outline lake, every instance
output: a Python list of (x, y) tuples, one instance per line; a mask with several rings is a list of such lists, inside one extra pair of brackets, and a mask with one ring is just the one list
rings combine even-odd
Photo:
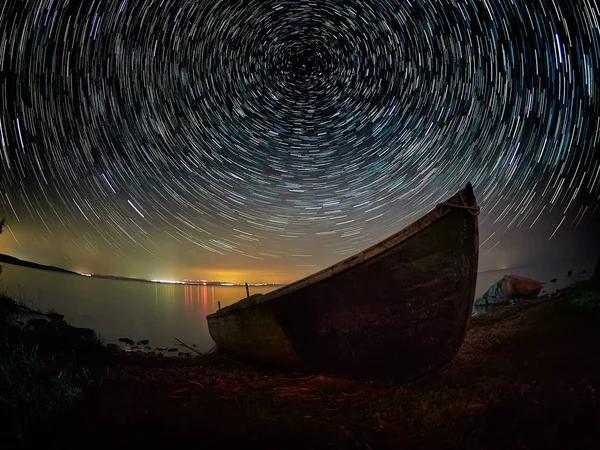
[[(12, 299), (21, 300), (30, 307), (32, 303), (44, 312), (52, 308), (65, 316), (65, 320), (74, 326), (92, 328), (108, 343), (118, 343), (118, 338), (127, 337), (136, 341), (148, 339), (153, 349), (157, 347), (175, 347), (177, 338), (189, 345), (195, 344), (199, 351), (208, 351), (215, 345), (208, 332), (205, 316), (218, 310), (219, 300), (222, 307), (229, 305), (246, 296), (245, 286), (208, 286), (155, 283), (95, 278), (28, 268), (3, 263), (3, 272), (0, 286)], [(277, 287), (250, 287), (250, 293), (267, 293)]]
[[(43, 311), (53, 309), (62, 314), (69, 323), (78, 327), (92, 328), (108, 343), (118, 343), (118, 338), (127, 337), (136, 341), (148, 339), (153, 349), (157, 347), (175, 347), (177, 338), (189, 345), (195, 344), (198, 351), (208, 351), (215, 345), (208, 332), (205, 316), (218, 309), (218, 301), (223, 308), (246, 296), (245, 287), (167, 284), (93, 278), (27, 268), (3, 263), (4, 270), (0, 286), (8, 295), (29, 305), (33, 304)], [(565, 287), (574, 281), (589, 277), (594, 268), (595, 258), (580, 258), (537, 265), (515, 267), (478, 273), (476, 295), (480, 296), (495, 282), (507, 274), (516, 274), (533, 278), (546, 283), (543, 291), (548, 293)], [(277, 288), (272, 286), (250, 288), (250, 293), (267, 293)], [(569, 270), (573, 271), (573, 277), (566, 276)], [(554, 278), (558, 278), (554, 284), (549, 281)]]

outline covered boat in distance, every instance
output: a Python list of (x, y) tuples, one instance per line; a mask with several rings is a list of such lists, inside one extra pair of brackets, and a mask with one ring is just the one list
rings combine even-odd
[(474, 300), (478, 261), (478, 208), (470, 182), (466, 187), (400, 232), (357, 254), (317, 273), (264, 295), (253, 295), (207, 316), (209, 332), (219, 348), (252, 360), (315, 372), (362, 378), (409, 380), (441, 367), (453, 358), (463, 341)]

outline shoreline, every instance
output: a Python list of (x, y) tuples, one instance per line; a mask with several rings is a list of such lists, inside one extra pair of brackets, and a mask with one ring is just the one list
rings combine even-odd
[[(58, 267), (51, 265), (46, 265), (24, 260), (8, 255), (0, 253), (0, 264), (6, 264), (14, 266), (57, 273), (61, 273), (89, 278), (105, 279), (115, 281), (129, 281), (147, 283), (152, 283), (173, 285), (196, 286), (242, 287), (246, 286), (246, 283), (234, 283), (226, 281), (194, 281), (162, 280), (152, 280), (140, 278), (103, 274), (93, 274), (81, 273)], [(506, 268), (478, 271), (478, 276), (506, 272), (510, 270), (516, 273), (521, 272), (525, 269), (535, 268), (536, 264), (523, 264)], [(247, 283), (248, 287), (282, 287), (292, 283)], [(596, 260), (596, 256), (586, 255), (567, 259), (573, 262), (585, 259)], [(546, 262), (545, 265), (552, 264), (564, 264), (564, 260), (557, 260)], [(593, 267), (591, 271), (585, 270), (574, 275), (577, 276), (593, 273)]]
[[(233, 283), (225, 281), (187, 281), (165, 280), (153, 280), (110, 275), (80, 273), (50, 265), (44, 265), (24, 260), (4, 254), (0, 254), (0, 264), (6, 264), (19, 267), (23, 267), (29, 269), (40, 270), (57, 273), (80, 276), (81, 277), (103, 279), (117, 281), (127, 281), (160, 284), (203, 286), (236, 287), (244, 287), (246, 283)], [(285, 284), (269, 283), (247, 283), (248, 287), (276, 287), (285, 286)]]
[(586, 300), (600, 303), (600, 277), (575, 284), (554, 294), (495, 308), (488, 313), (471, 319), (465, 340), (455, 358), (444, 368), (412, 383), (368, 382), (283, 370), (244, 363), (227, 355), (215, 354), (185, 358), (176, 358), (108, 351), (96, 357), (77, 356), (77, 368), (87, 373), (89, 382), (79, 403), (37, 425), (27, 445), (43, 445), (47, 448), (78, 448), (92, 436), (100, 437), (93, 443), (99, 447), (119, 441), (147, 445), (158, 442), (171, 445), (231, 448), (256, 444), (266, 448), (438, 448), (442, 445), (446, 448), (598, 448), (600, 437), (600, 356), (596, 346), (600, 340), (600, 307), (585, 307)]

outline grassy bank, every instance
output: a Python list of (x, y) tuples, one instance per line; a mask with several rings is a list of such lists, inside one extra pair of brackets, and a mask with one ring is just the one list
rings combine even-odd
[(96, 358), (104, 349), (92, 331), (71, 327), (56, 313), (43, 314), (13, 300), (5, 295), (0, 294), (0, 425), (0, 439), (5, 446), (27, 447), (37, 431), (76, 406), (83, 398), (84, 389), (93, 383), (80, 361), (89, 361), (90, 357)]
[(40, 358), (35, 347), (29, 347), (19, 343), (13, 343), (4, 341), (2, 345), (2, 358), (0, 362), (0, 400), (2, 404), (0, 421), (3, 425), (3, 438), (11, 442), (27, 442), (33, 430), (55, 415), (66, 412), (82, 399), (85, 382), (76, 374), (63, 368), (53, 360), (49, 358)]

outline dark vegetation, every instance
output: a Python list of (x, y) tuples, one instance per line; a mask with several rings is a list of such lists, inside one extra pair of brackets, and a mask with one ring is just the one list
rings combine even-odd
[(0, 362), (0, 391), (2, 406), (0, 418), (3, 425), (3, 439), (10, 443), (19, 442), (23, 443), (27, 442), (32, 429), (43, 425), (43, 421), (70, 409), (81, 399), (86, 381), (75, 371), (67, 370), (51, 358), (41, 358), (36, 348), (10, 341), (3, 337), (2, 348), (2, 358)]
[(32, 431), (44, 425), (49, 419), (69, 410), (83, 398), (84, 389), (93, 383), (85, 366), (90, 360), (98, 361), (107, 355), (107, 351), (92, 330), (70, 327), (58, 313), (43, 314), (0, 294), (0, 425), (0, 436), (5, 442), (25, 444), (30, 440)]
[[(16, 445), (25, 446), (32, 439), (32, 430), (39, 429), (52, 418), (71, 409), (83, 398), (84, 388), (90, 385), (91, 381), (85, 368), (78, 364), (78, 359), (87, 360), (91, 357), (97, 358), (106, 351), (92, 330), (80, 329), (69, 326), (60, 315), (54, 312), (43, 314), (9, 298), (4, 292), (0, 293), (0, 442), (7, 446)], [(0, 233), (5, 222), (0, 221)]]
[[(550, 296), (493, 309), (490, 313), (472, 318), (464, 344), (454, 360), (442, 370), (409, 384), (369, 382), (282, 371), (242, 363), (226, 355), (213, 354), (183, 359), (106, 351), (91, 331), (68, 327), (58, 314), (49, 319), (29, 309), (34, 321), (43, 319), (48, 325), (2, 327), (0, 404), (2, 408), (2, 448), (109, 448), (116, 445), (155, 448), (225, 448), (466, 449), (600, 449), (600, 306), (600, 275)], [(8, 320), (21, 305), (3, 297), (1, 312), (3, 321)]]

